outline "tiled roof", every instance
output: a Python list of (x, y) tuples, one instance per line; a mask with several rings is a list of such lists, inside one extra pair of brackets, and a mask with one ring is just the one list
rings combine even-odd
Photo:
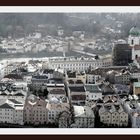
[(74, 71), (75, 72), (69, 71), (67, 71), (67, 74), (69, 78), (76, 78), (76, 72)]
[(101, 90), (98, 85), (85, 85), (86, 91), (93, 92), (97, 92), (95, 93), (100, 92), (101, 92)]
[(86, 98), (86, 96), (84, 95), (73, 95), (71, 96), (72, 100), (78, 100), (76, 101), (81, 100), (85, 100)]
[(70, 91), (73, 92), (85, 92), (85, 90), (84, 86), (76, 86), (78, 87), (74, 86), (69, 87)]
[(9, 105), (10, 104), (5, 103), (1, 105), (0, 108), (7, 109), (5, 108), (10, 109), (15, 109)]
[(22, 76), (15, 74), (9, 74), (4, 77), (4, 78), (17, 79), (23, 79)]
[(21, 93), (15, 93), (17, 94), (13, 94), (16, 96), (25, 96)]
[(21, 104), (23, 103), (16, 101), (18, 100), (13, 99), (9, 99), (10, 101), (16, 104)]
[(46, 69), (42, 72), (45, 74), (49, 74), (47, 73), (51, 74), (49, 73), (53, 74), (54, 70), (52, 69)]
[(62, 89), (52, 89), (51, 91), (50, 89), (50, 94), (65, 94), (65, 91)]

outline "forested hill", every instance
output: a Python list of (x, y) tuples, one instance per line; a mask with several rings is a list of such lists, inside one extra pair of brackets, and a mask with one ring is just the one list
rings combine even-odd
[(64, 29), (67, 36), (71, 35), (72, 31), (75, 31), (80, 30), (84, 31), (89, 35), (101, 35), (106, 33), (108, 33), (103, 30), (107, 27), (111, 29), (117, 30), (121, 30), (121, 33), (123, 37), (127, 36), (129, 30), (132, 26), (136, 25), (140, 27), (140, 14), (131, 14), (109, 13), (101, 13), (103, 14), (95, 13), (89, 13), (85, 14), (83, 13), (77, 14), (72, 13), (74, 14), (56, 13), (1, 13), (0, 16), (0, 36), (5, 37), (9, 35), (11, 35), (15, 37), (19, 37), (27, 35), (32, 33), (38, 30), (44, 35), (48, 34), (52, 35), (56, 35), (57, 33), (58, 26), (60, 26)]

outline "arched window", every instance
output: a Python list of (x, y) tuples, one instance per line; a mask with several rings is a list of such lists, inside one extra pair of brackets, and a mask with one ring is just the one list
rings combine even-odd
[(134, 44), (134, 40), (132, 38), (131, 43), (132, 46)]

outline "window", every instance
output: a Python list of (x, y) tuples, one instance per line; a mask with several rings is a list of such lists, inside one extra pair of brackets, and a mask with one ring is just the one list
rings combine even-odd
[(132, 38), (131, 42), (132, 46), (134, 44), (134, 40)]

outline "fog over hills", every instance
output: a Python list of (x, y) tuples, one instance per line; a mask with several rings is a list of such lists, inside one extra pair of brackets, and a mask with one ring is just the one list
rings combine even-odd
[(140, 14), (138, 13), (109, 13), (1, 13), (0, 16), (0, 35), (4, 37), (7, 37), (10, 33), (10, 35), (19, 37), (19, 33), (21, 37), (22, 36), (27, 35), (36, 31), (36, 30), (40, 30), (44, 35), (48, 34), (53, 35), (57, 35), (57, 30), (58, 26), (62, 26), (62, 27), (65, 31), (65, 35), (67, 36), (71, 35), (72, 31), (78, 30), (82, 30), (86, 32), (87, 35), (95, 36), (96, 35), (104, 35), (105, 33), (105, 37), (107, 33), (104, 29), (108, 27), (108, 28), (121, 31), (120, 38), (125, 38), (128, 34), (129, 29), (133, 26), (135, 25), (140, 26)]

